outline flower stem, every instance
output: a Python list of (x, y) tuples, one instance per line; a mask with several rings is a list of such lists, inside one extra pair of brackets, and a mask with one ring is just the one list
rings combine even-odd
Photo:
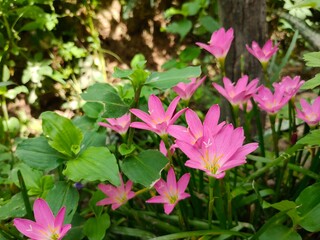
[(253, 99), (251, 100), (253, 107), (254, 115), (256, 118), (258, 133), (259, 142), (259, 146), (261, 153), (262, 157), (265, 157), (265, 153), (264, 142), (263, 130), (260, 115), (260, 111), (258, 109), (256, 104), (254, 100)]
[(32, 210), (28, 196), (28, 195), (25, 183), (22, 175), (20, 170), (19, 169), (17, 173), (20, 186), (22, 195), (26, 210), (27, 214), (27, 218), (31, 220), (33, 220), (33, 214)]
[(211, 229), (212, 227), (212, 221), (213, 209), (214, 201), (213, 194), (214, 178), (210, 176), (209, 177), (209, 195), (208, 212), (208, 228)]
[(278, 140), (278, 136), (276, 130), (275, 131), (275, 126), (276, 114), (272, 115), (269, 115), (270, 122), (271, 126), (273, 142), (274, 146), (275, 157), (278, 158), (279, 156)]

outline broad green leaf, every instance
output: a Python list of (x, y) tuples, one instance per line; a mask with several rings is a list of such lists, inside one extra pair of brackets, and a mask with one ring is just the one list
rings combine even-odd
[(312, 232), (316, 232), (320, 231), (320, 200), (319, 202), (320, 196), (320, 183), (316, 183), (308, 187), (302, 191), (296, 200), (296, 204), (299, 206), (298, 211), (299, 215), (301, 218), (299, 222), (299, 225), (308, 231)]
[(197, 58), (200, 54), (201, 53), (201, 49), (198, 47), (186, 47), (179, 55), (180, 60), (184, 62), (189, 62)]
[(26, 139), (18, 144), (17, 149), (15, 153), (20, 160), (21, 160), (31, 167), (42, 170), (50, 170), (54, 169), (59, 166), (62, 160), (66, 157), (54, 149), (50, 147), (47, 141), (44, 137), (38, 137), (36, 138)]
[(199, 18), (200, 25), (201, 24), (209, 33), (210, 31), (210, 33), (215, 31), (219, 29), (220, 28), (220, 24), (213, 18), (210, 16), (206, 15)]
[(66, 168), (63, 172), (69, 179), (75, 182), (78, 182), (82, 180), (89, 181), (109, 181), (115, 185), (120, 185), (120, 181), (118, 172), (118, 167), (116, 159), (114, 155), (105, 147), (90, 147), (83, 152), (75, 159), (69, 160), (66, 165)]
[[(117, 234), (122, 235), (128, 238), (133, 237), (140, 239), (151, 239), (156, 237), (156, 235), (152, 233), (141, 229), (136, 228), (132, 228), (116, 225), (109, 230), (113, 231), (111, 232)], [(176, 238), (174, 239), (178, 239), (178, 238)]]
[(19, 180), (17, 176), (17, 173), (20, 169), (21, 174), (23, 177), (27, 190), (28, 190), (31, 188), (36, 188), (39, 186), (40, 180), (43, 174), (43, 172), (35, 169), (30, 168), (28, 165), (20, 162), (19, 164), (15, 165), (13, 169), (12, 168), (11, 177), (12, 179), (15, 184), (20, 187)]
[(106, 231), (110, 226), (110, 218), (108, 214), (106, 213), (100, 216), (88, 219), (84, 225), (83, 232), (89, 239), (90, 240), (100, 240), (104, 239), (104, 238)]
[(47, 195), (46, 200), (52, 211), (55, 215), (57, 214), (59, 210), (63, 207), (66, 207), (65, 223), (70, 223), (72, 220), (74, 213), (75, 213), (78, 206), (79, 198), (79, 194), (78, 192), (72, 185), (61, 181), (56, 183), (54, 187), (49, 191)]
[(156, 72), (151, 74), (147, 80), (147, 81), (145, 85), (164, 90), (170, 88), (174, 86), (180, 82), (190, 82), (190, 78), (200, 76), (201, 72), (201, 70), (200, 66), (191, 66), (181, 69), (172, 69), (165, 72), (156, 73), (158, 72)]
[(82, 108), (84, 112), (88, 117), (93, 118), (95, 119), (99, 117), (102, 112), (104, 111), (104, 107), (102, 103), (96, 102), (86, 102), (83, 106)]
[(272, 239), (287, 240), (300, 240), (302, 239), (300, 235), (293, 229), (282, 225), (277, 225), (275, 226), (273, 225), (267, 229), (259, 238), (259, 240), (268, 240)]
[(181, 11), (182, 9), (182, 14), (185, 16), (193, 16), (197, 14), (201, 8), (201, 4), (200, 6), (199, 2), (193, 1), (185, 3), (182, 6)]
[(304, 60), (306, 61), (306, 65), (310, 67), (320, 67), (320, 52), (309, 52), (311, 53), (307, 53), (303, 55)]
[(48, 111), (41, 114), (42, 122), (42, 126), (44, 135), (48, 138), (48, 142), (50, 146), (58, 151), (63, 154), (69, 157), (74, 157), (80, 150), (80, 148), (83, 137), (81, 130), (74, 125), (71, 120), (61, 116), (53, 112)]
[(91, 147), (101, 147), (106, 145), (106, 136), (105, 132), (89, 131), (85, 131), (84, 134), (84, 138), (82, 142), (81, 150), (79, 154), (80, 154), (88, 148)]
[(131, 180), (136, 183), (140, 183), (146, 187), (151, 187), (161, 176), (161, 172), (168, 162), (168, 160), (163, 154), (158, 151), (154, 150), (147, 150), (142, 152), (136, 156), (131, 156), (123, 160), (121, 164), (121, 168), (125, 175)]
[(181, 19), (183, 20), (177, 21), (172, 23), (167, 26), (166, 31), (172, 33), (179, 34), (181, 39), (184, 39), (187, 34), (189, 33), (192, 28), (192, 23), (191, 21), (186, 19)]
[(301, 87), (302, 90), (308, 90), (313, 89), (319, 86), (320, 84), (320, 74), (316, 74), (314, 78), (310, 79), (304, 83)]
[(84, 100), (88, 102), (99, 102), (103, 103), (105, 107), (105, 111), (103, 115), (103, 117), (115, 118), (120, 117), (129, 111), (129, 106), (123, 102), (116, 90), (110, 85), (105, 83), (96, 83), (88, 88), (86, 92), (82, 93), (81, 95)]
[(32, 196), (36, 196), (45, 199), (47, 195), (47, 194), (54, 186), (54, 180), (52, 175), (46, 175), (42, 176), (37, 187), (35, 188), (30, 188), (30, 190), (28, 192), (29, 195)]
[(320, 145), (320, 130), (318, 129), (316, 130), (314, 130), (310, 131), (310, 133), (306, 135), (299, 140), (298, 140), (296, 144), (301, 144), (314, 145), (318, 145), (316, 146)]
[(0, 220), (5, 220), (9, 218), (22, 217), (26, 215), (26, 211), (23, 199), (21, 193), (18, 193), (12, 197), (5, 205), (0, 206)]
[(96, 203), (101, 200), (105, 198), (106, 198), (106, 196), (102, 191), (98, 190), (99, 191), (94, 192), (91, 199), (90, 198), (89, 205), (90, 207), (93, 212), (94, 212), (95, 216), (100, 216), (102, 214), (104, 207), (102, 206), (97, 206)]
[[(287, 214), (292, 220), (294, 224), (297, 224), (300, 219), (299, 214), (298, 216), (297, 209), (298, 207), (295, 202), (287, 200), (285, 200), (272, 204), (268, 204), (267, 208), (268, 207), (272, 207), (280, 211), (283, 211), (287, 213)], [(266, 203), (265, 201), (264, 204)]]
[(115, 67), (114, 72), (112, 75), (114, 78), (129, 79), (129, 77), (133, 72), (135, 70), (127, 69), (122, 69), (116, 68)]

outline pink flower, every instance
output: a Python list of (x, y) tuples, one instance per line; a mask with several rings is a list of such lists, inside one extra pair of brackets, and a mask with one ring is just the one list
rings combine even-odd
[(258, 92), (254, 97), (255, 102), (257, 102), (258, 106), (263, 110), (270, 114), (274, 114), (278, 112), (285, 104), (287, 104), (290, 99), (290, 96), (286, 95), (283, 90), (284, 89), (276, 88), (274, 94), (272, 93), (270, 89), (265, 87), (266, 86), (261, 86), (258, 91)]
[(167, 134), (167, 128), (175, 122), (180, 115), (184, 113), (187, 109), (183, 109), (174, 115), (175, 109), (181, 97), (176, 97), (170, 104), (166, 112), (165, 111), (159, 98), (154, 95), (149, 96), (148, 106), (150, 115), (138, 109), (132, 109), (129, 111), (145, 122), (135, 122), (131, 123), (130, 127), (152, 131), (156, 133), (161, 136)]
[(62, 239), (71, 228), (71, 224), (63, 225), (66, 210), (65, 206), (61, 208), (55, 217), (52, 212), (45, 200), (41, 199), (35, 200), (33, 208), (34, 212), (35, 222), (27, 219), (15, 218), (14, 223), (15, 227), (23, 234), (29, 238), (33, 240), (43, 240), (47, 239), (48, 240), (53, 239), (58, 240)]
[(179, 140), (176, 141), (177, 146), (189, 157), (185, 165), (191, 168), (202, 170), (209, 175), (218, 179), (223, 178), (225, 174), (225, 171), (232, 168), (246, 163), (246, 155), (256, 150), (259, 144), (255, 143), (251, 143), (243, 145), (245, 137), (244, 136), (244, 132), (242, 128), (238, 128), (234, 129), (232, 125), (228, 124), (215, 135), (211, 135), (207, 128), (204, 132), (204, 136), (200, 146), (194, 146)]
[(237, 106), (242, 107), (244, 103), (249, 103), (248, 100), (255, 94), (258, 89), (257, 85), (258, 85), (259, 81), (257, 78), (252, 80), (248, 85), (248, 76), (244, 74), (236, 83), (236, 84), (231, 82), (231, 80), (226, 77), (223, 78), (224, 88), (219, 85), (215, 83), (213, 83), (213, 85), (221, 95), (223, 95), (233, 106)]
[(227, 31), (226, 32), (224, 28), (221, 28), (213, 33), (210, 40), (209, 45), (203, 43), (197, 42), (196, 44), (200, 47), (206, 50), (216, 57), (218, 60), (221, 59), (225, 59), (226, 56), (229, 50), (234, 37), (234, 33), (232, 28), (231, 28)]
[(201, 145), (202, 138), (204, 133), (204, 128), (209, 129), (212, 135), (213, 135), (220, 131), (223, 126), (226, 122), (218, 123), (220, 116), (220, 109), (218, 104), (211, 106), (207, 113), (205, 118), (203, 124), (202, 123), (197, 114), (197, 113), (190, 109), (187, 110), (185, 115), (188, 126), (187, 128), (183, 126), (173, 125), (168, 128), (168, 133), (172, 136), (178, 140), (189, 143), (191, 145), (195, 145), (199, 143), (199, 141)]
[(269, 39), (261, 49), (257, 42), (253, 41), (252, 44), (252, 48), (250, 48), (246, 43), (246, 47), (249, 52), (250, 53), (258, 59), (262, 64), (266, 64), (275, 53), (277, 52), (278, 48), (278, 44), (274, 46), (272, 45), (272, 41)]
[(186, 189), (190, 179), (190, 174), (188, 173), (184, 174), (179, 180), (177, 183), (176, 178), (173, 168), (170, 168), (167, 177), (167, 182), (166, 182), (162, 179), (158, 180), (155, 184), (154, 187), (156, 190), (160, 195), (161, 196), (155, 196), (145, 202), (150, 203), (159, 203), (164, 204), (164, 210), (166, 214), (170, 214), (176, 205), (179, 201), (184, 199), (190, 197), (190, 194), (186, 193), (185, 192)]
[(106, 118), (106, 120), (110, 123), (99, 122), (98, 124), (101, 126), (112, 129), (114, 131), (115, 131), (121, 135), (123, 135), (127, 132), (130, 125), (130, 114), (126, 114), (121, 117), (117, 118)]
[(172, 88), (180, 97), (181, 99), (185, 100), (189, 100), (193, 94), (197, 89), (204, 81), (206, 78), (206, 76), (198, 80), (195, 78), (191, 78), (191, 82), (189, 83), (185, 83), (181, 82), (176, 85), (176, 86)]
[(290, 96), (290, 98), (294, 97), (297, 92), (298, 92), (300, 88), (304, 83), (305, 82), (304, 80), (300, 80), (300, 76), (295, 76), (294, 78), (288, 77), (290, 76), (286, 76), (282, 78), (281, 82), (277, 83), (273, 83), (273, 85), (275, 89), (279, 88), (279, 90), (284, 92), (285, 94)]
[(114, 186), (110, 184), (99, 184), (98, 187), (104, 194), (109, 197), (99, 201), (96, 205), (100, 206), (103, 205), (110, 205), (111, 203), (112, 210), (114, 210), (118, 208), (129, 200), (133, 198), (136, 194), (132, 191), (131, 191), (133, 183), (132, 181), (128, 180), (126, 184), (124, 184), (121, 174), (120, 177), (121, 185), (117, 187)]
[(319, 123), (320, 119), (320, 97), (317, 97), (313, 103), (311, 104), (308, 103), (305, 99), (301, 99), (300, 102), (302, 109), (303, 110), (297, 109), (299, 108), (296, 109), (297, 113), (297, 118), (299, 118), (306, 122), (309, 126), (315, 126)]

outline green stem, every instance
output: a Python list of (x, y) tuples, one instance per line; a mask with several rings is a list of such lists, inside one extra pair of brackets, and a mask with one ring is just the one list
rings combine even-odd
[(33, 214), (31, 206), (28, 195), (25, 183), (22, 175), (20, 170), (18, 170), (17, 174), (20, 186), (23, 199), (27, 214), (28, 215), (26, 215), (28, 219), (33, 220)]
[(235, 127), (239, 127), (240, 125), (239, 109), (239, 106), (235, 105), (237, 106), (231, 105), (232, 116), (234, 124)]
[[(141, 93), (141, 92), (143, 85), (133, 89), (135, 90), (134, 98), (133, 102), (130, 107), (133, 108), (138, 108), (139, 106), (139, 101)], [(135, 129), (133, 128), (129, 128), (128, 136), (127, 140), (127, 144), (129, 148), (133, 142), (134, 133)], [(132, 114), (131, 115), (131, 120), (130, 118), (131, 123), (135, 121), (136, 121), (136, 116)]]
[(226, 207), (227, 213), (226, 213), (228, 221), (228, 222), (227, 226), (229, 230), (232, 226), (232, 200), (230, 188), (229, 175), (229, 174), (227, 171), (225, 178), (222, 179), (221, 182), (222, 180), (225, 186), (225, 188), (227, 199), (227, 209)]
[(265, 157), (264, 139), (263, 133), (263, 129), (260, 116), (260, 111), (259, 111), (257, 106), (254, 100), (252, 98), (251, 101), (253, 106), (254, 116), (256, 117), (257, 127), (258, 132), (259, 146), (262, 158), (263, 157)]
[(278, 158), (279, 156), (278, 140), (278, 136), (276, 131), (275, 128), (276, 114), (272, 114), (274, 115), (269, 115), (270, 122), (271, 126), (273, 142), (274, 147), (275, 157)]
[(18, 235), (15, 233), (11, 232), (9, 228), (1, 223), (0, 224), (0, 230), (2, 233), (2, 235), (6, 235), (4, 237), (9, 240), (23, 240), (23, 238), (22, 238)]
[(269, 79), (268, 70), (268, 63), (264, 63), (266, 64), (262, 64), (264, 79), (267, 87), (270, 88), (271, 86), (270, 77)]
[(214, 182), (214, 178), (210, 176), (209, 177), (209, 195), (208, 212), (208, 228), (211, 229), (212, 227), (212, 223), (213, 207), (214, 203), (213, 192)]

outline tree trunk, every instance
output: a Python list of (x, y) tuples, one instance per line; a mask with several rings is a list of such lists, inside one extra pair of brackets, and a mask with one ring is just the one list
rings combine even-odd
[[(252, 41), (259, 42), (260, 46), (266, 42), (267, 38), (266, 9), (266, 0), (219, 0), (220, 13), (220, 17), (223, 26), (227, 29), (231, 27), (234, 29), (235, 39), (227, 56), (226, 63), (226, 76), (235, 82), (240, 77), (243, 70), (243, 74), (249, 75), (250, 79), (258, 77), (261, 81), (263, 78), (262, 69), (259, 62), (245, 49), (245, 44), (251, 45)], [(241, 61), (244, 61), (244, 69), (241, 68)]]

